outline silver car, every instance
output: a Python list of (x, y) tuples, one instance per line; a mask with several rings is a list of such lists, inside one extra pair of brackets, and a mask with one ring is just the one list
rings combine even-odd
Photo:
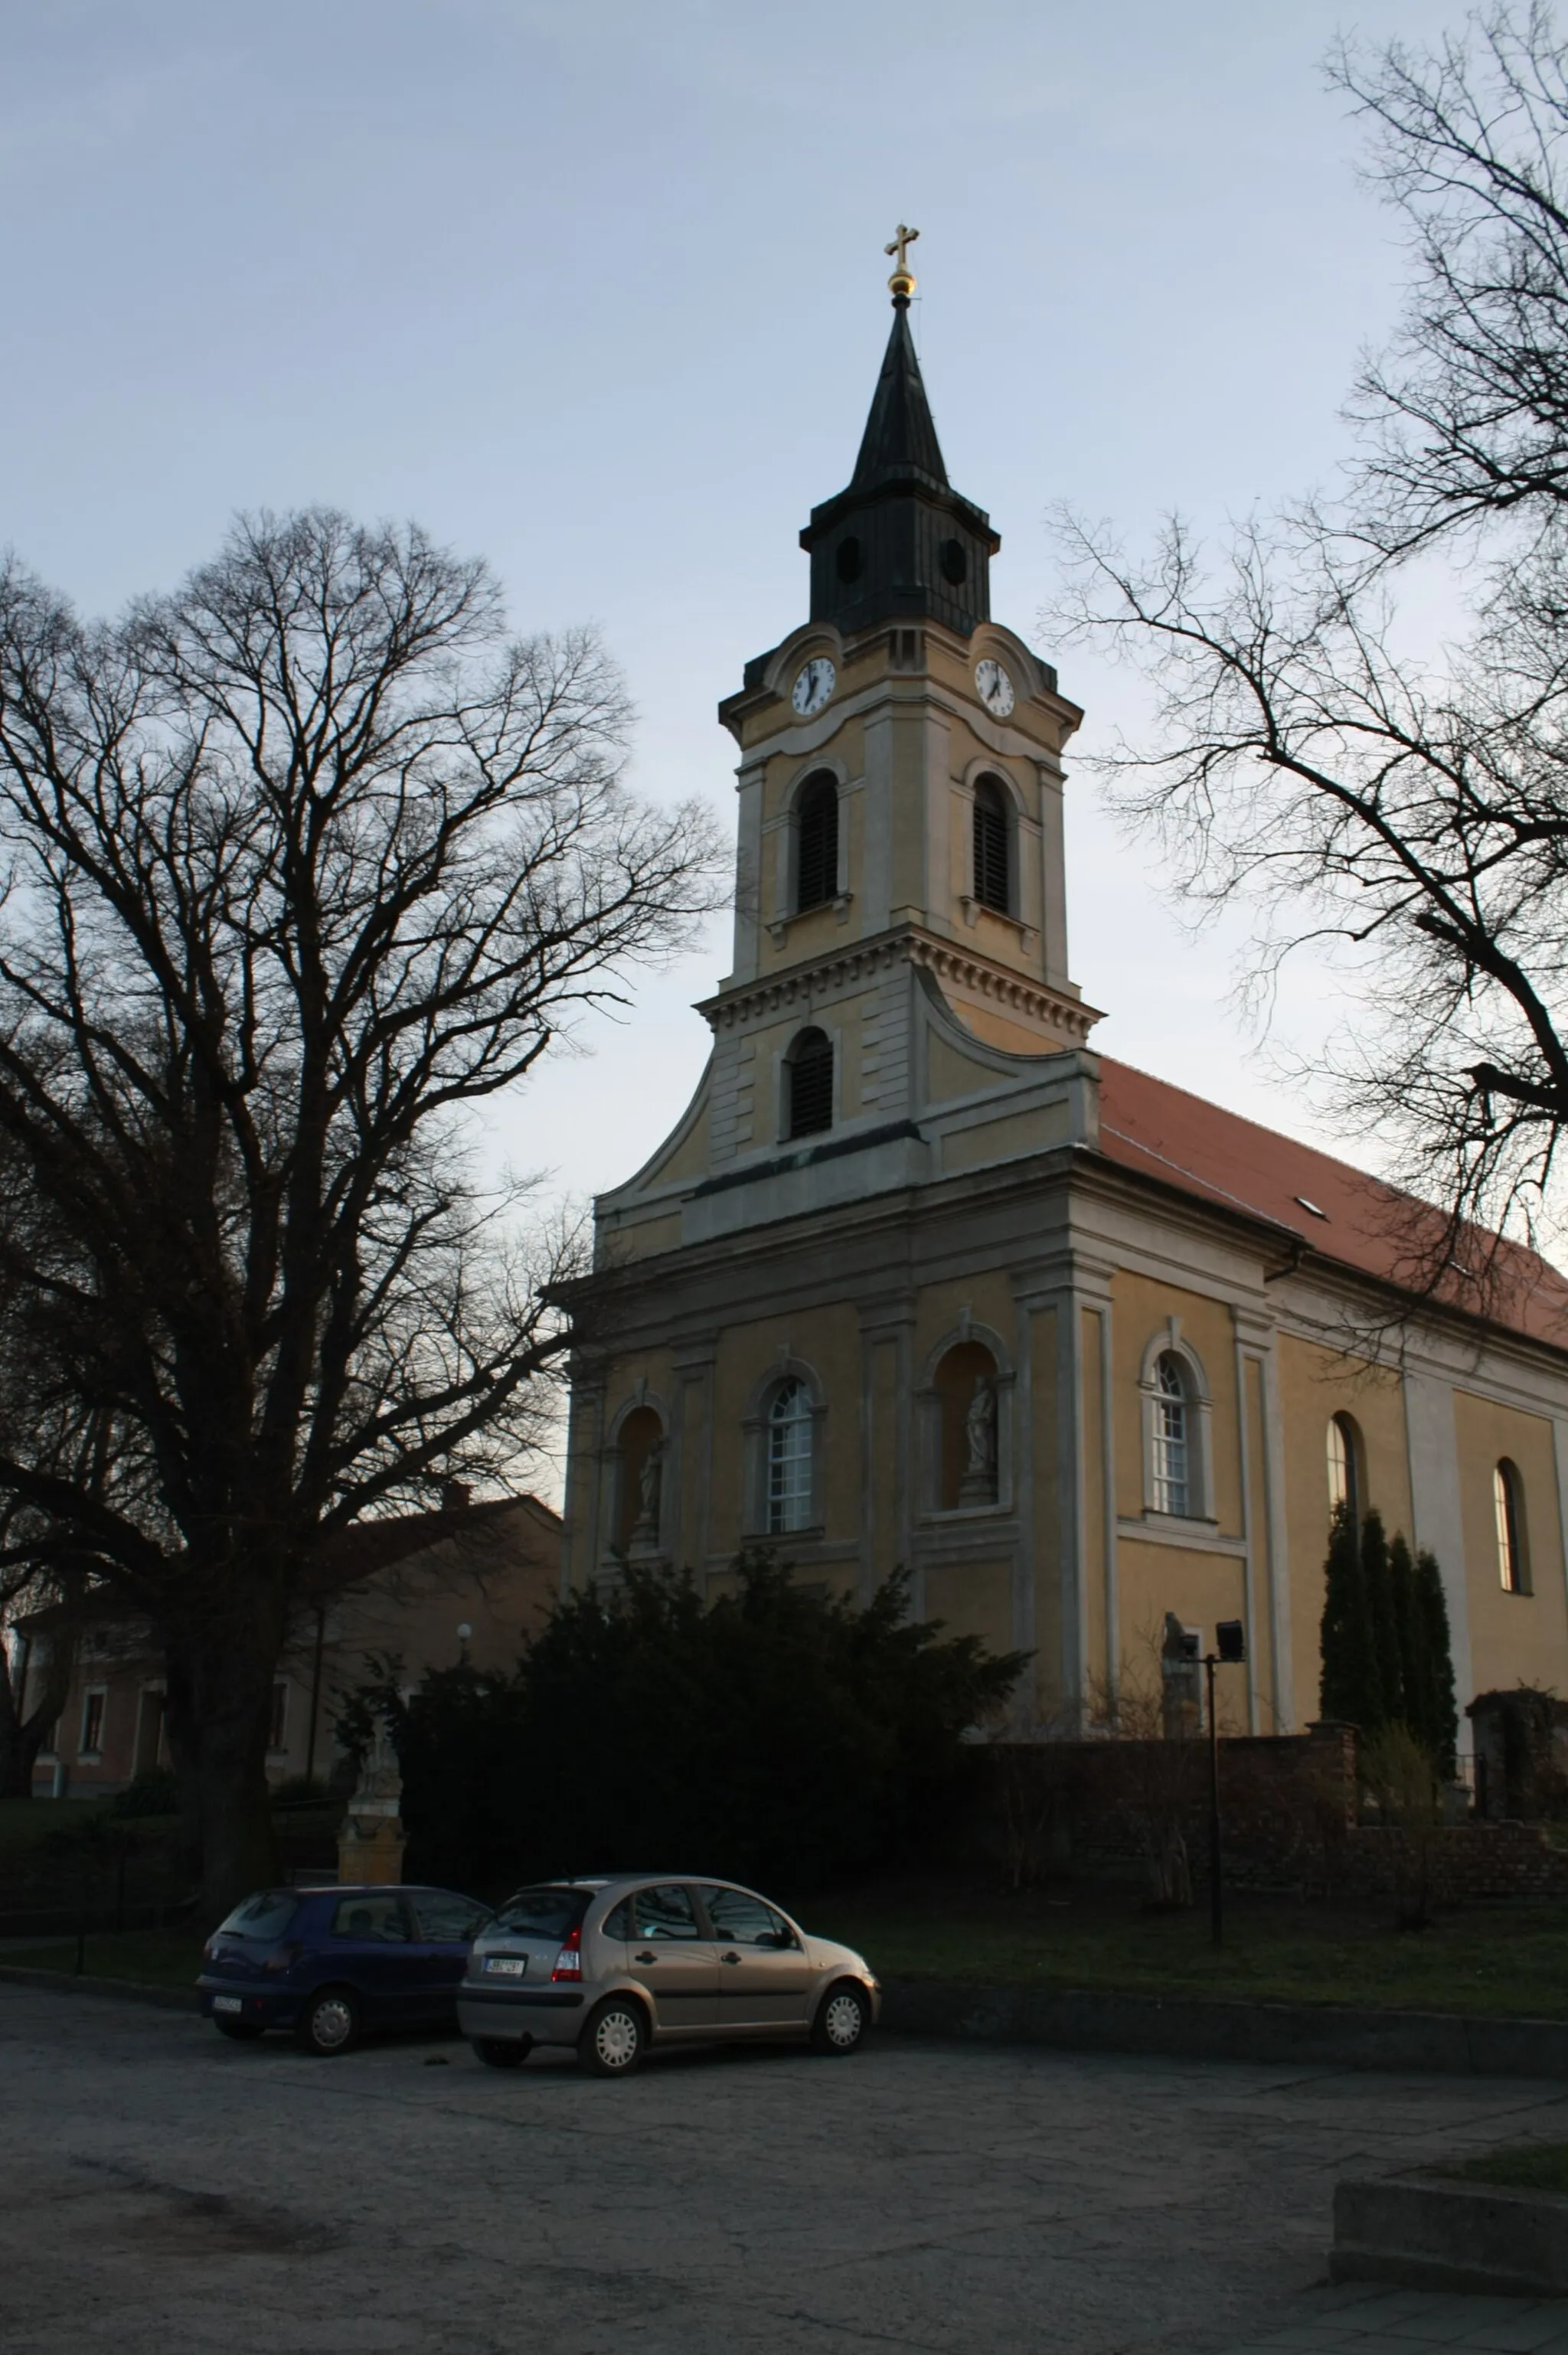
[(750, 1890), (724, 1881), (666, 1873), (563, 1880), (522, 1890), (502, 1907), (475, 1940), (457, 1998), (459, 2025), (480, 2059), (491, 2067), (517, 2067), (537, 2045), (572, 2048), (592, 2073), (622, 2077), (635, 2071), (648, 2047), (740, 2040), (808, 2042), (821, 2053), (848, 2055), (860, 2047), (880, 2009), (880, 1987), (863, 1957), (845, 1946), (807, 1935), (789, 1916)]

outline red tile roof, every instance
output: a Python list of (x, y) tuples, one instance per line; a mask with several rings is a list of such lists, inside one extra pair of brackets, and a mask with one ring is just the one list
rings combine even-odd
[[(1360, 1170), (1110, 1058), (1101, 1057), (1100, 1148), (1108, 1160), (1205, 1201), (1271, 1222), (1305, 1244), (1311, 1253), (1385, 1283), (1409, 1285), (1420, 1241), (1444, 1233), (1440, 1212)], [(1456, 1266), (1437, 1288), (1441, 1300), (1568, 1350), (1568, 1280), (1531, 1250), (1475, 1231), (1477, 1273), (1488, 1262), (1493, 1273), (1484, 1293)]]

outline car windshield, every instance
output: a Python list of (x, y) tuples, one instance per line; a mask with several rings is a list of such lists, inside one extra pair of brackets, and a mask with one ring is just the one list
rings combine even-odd
[(492, 1932), (496, 1930), (549, 1940), (562, 1940), (581, 1924), (592, 1892), (563, 1886), (541, 1886), (520, 1891), (503, 1905), (488, 1927)]
[(219, 1931), (257, 1940), (275, 1941), (283, 1937), (298, 1908), (299, 1897), (293, 1890), (272, 1890), (258, 1892), (246, 1899), (222, 1922)]

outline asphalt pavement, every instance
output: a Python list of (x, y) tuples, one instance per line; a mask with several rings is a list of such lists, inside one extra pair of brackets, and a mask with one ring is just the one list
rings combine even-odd
[(322, 2062), (281, 2041), (233, 2046), (194, 2018), (117, 2001), (0, 1986), (0, 2341), (8, 2355), (338, 2355), (409, 2349), (429, 2355), (750, 2355), (750, 2350), (1093, 2355), (1394, 2354), (1459, 2344), (1511, 2355), (1568, 2351), (1563, 2310), (1521, 2301), (1438, 2299), (1324, 2285), (1334, 2180), (1529, 2137), (1568, 2138), (1568, 2084), (1342, 2073), (884, 2039), (847, 2062), (789, 2051), (676, 2054), (624, 2083), (589, 2080), (560, 2061), (490, 2073), (457, 2041), (388, 2042)]

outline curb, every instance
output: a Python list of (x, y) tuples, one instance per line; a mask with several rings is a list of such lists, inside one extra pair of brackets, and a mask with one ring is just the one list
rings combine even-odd
[(30, 1968), (18, 1965), (0, 1965), (0, 1982), (57, 1993), (81, 1994), (133, 2000), (168, 2009), (195, 2012), (199, 2010), (200, 1999), (198, 1990), (157, 1987), (115, 1978)]
[(1568, 2198), (1504, 2187), (1406, 2176), (1371, 2180), (1345, 2180), (1335, 2186), (1334, 2240), (1328, 2261), (1330, 2281), (1371, 2280), (1411, 2288), (1559, 2298), (1568, 2290)]
[(1077, 2051), (1460, 2075), (1568, 2079), (1568, 2020), (1540, 2020), (1180, 1997), (1168, 1998), (1112, 1991), (1009, 1988), (962, 1983), (890, 1980), (883, 1983), (881, 2025), (891, 2033), (1042, 2045)]

